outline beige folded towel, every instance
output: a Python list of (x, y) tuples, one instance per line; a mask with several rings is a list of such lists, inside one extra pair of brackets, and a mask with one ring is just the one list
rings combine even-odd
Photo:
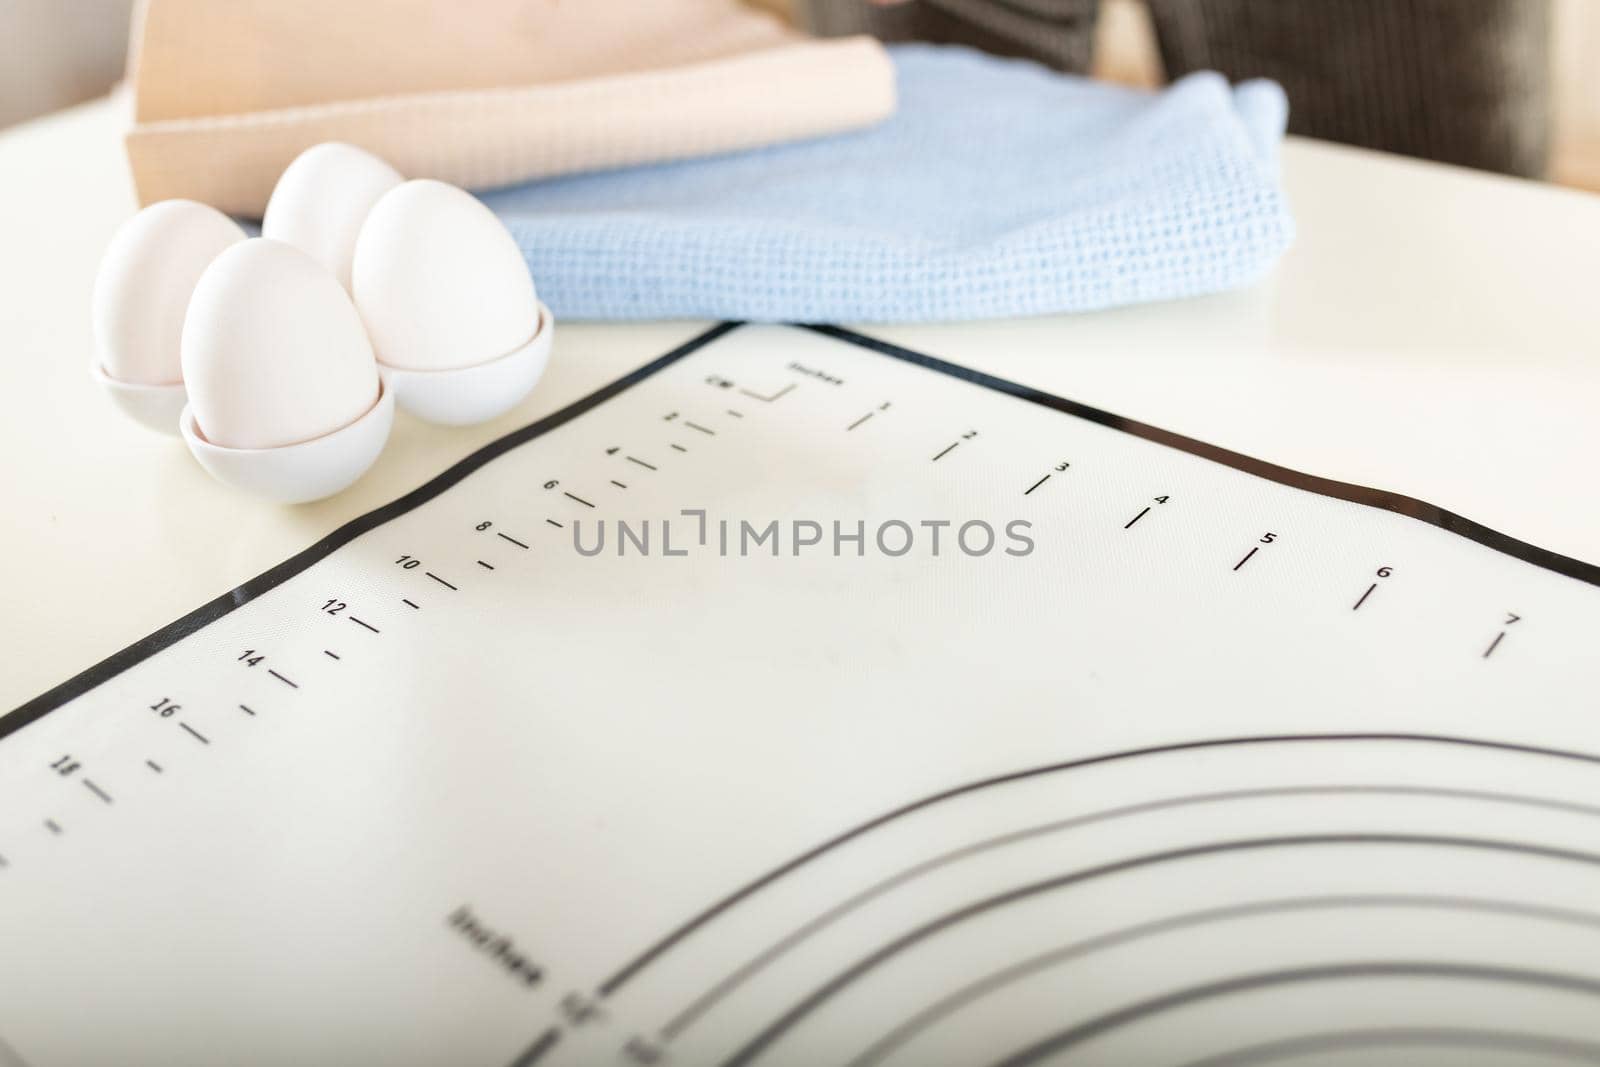
[(865, 126), (886, 118), (894, 108), (893, 69), (880, 45), (866, 37), (813, 42), (772, 17), (732, 0), (480, 0), (467, 4), (428, 0), (351, 0), (315, 5), (272, 0), (145, 0), (136, 22), (129, 73), (134, 121), (125, 139), (139, 200), (191, 197), (237, 215), (259, 215), (279, 173), (306, 146), (333, 139), (361, 145), (391, 161), (406, 176), (438, 178), (471, 188), (486, 188), (546, 176), (734, 150)]

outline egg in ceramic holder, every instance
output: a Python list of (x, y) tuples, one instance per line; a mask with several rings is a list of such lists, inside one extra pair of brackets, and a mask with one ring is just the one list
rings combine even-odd
[(551, 313), (538, 299), (519, 247), (495, 215), (476, 198), (454, 186), (431, 180), (413, 180), (392, 188), (375, 203), (362, 225), (353, 256), (351, 293), (401, 408), (427, 421), (450, 425), (472, 424), (494, 418), (518, 404), (540, 379), (548, 360), (553, 332)]
[(190, 399), (179, 420), (182, 436), (200, 465), (221, 482), (282, 502), (306, 502), (339, 492), (360, 477), (382, 452), (392, 425), (395, 399), (380, 374), (360, 318), (336, 278), (307, 254), (281, 241), (258, 237), (228, 249), (207, 268), (194, 292), (182, 332), (182, 365)]
[(520, 403), (544, 372), (553, 336), (553, 317), (537, 297), (519, 248), (484, 204), (454, 186), (434, 181), (406, 181), (383, 161), (351, 145), (323, 144), (303, 152), (283, 174), (266, 211), (262, 238), (248, 240), (237, 224), (209, 207), (184, 200), (151, 205), (123, 227), (109, 248), (96, 283), (94, 375), (126, 411), (151, 428), (179, 432), (200, 464), (219, 481), (284, 503), (314, 500), (343, 490), (371, 466), (387, 441), (396, 404), (427, 421), (461, 426), (497, 417)]
[(356, 303), (398, 406), (421, 419), (448, 425), (469, 425), (499, 416), (519, 403), (536, 384), (548, 360), (553, 329), (550, 311), (539, 303), (520, 250), (502, 224), (479, 200), (455, 186), (432, 180), (405, 181), (392, 167), (372, 154), (350, 144), (323, 143), (301, 153), (282, 174), (266, 207), (262, 233), (300, 248), (337, 275)]
[(180, 363), (179, 342), (188, 305), (200, 275), (223, 250), (247, 238), (236, 222), (211, 207), (189, 200), (170, 200), (151, 205), (119, 228), (105, 254), (94, 284), (91, 315), (97, 342), (91, 360), (91, 375), (126, 413), (146, 427), (170, 434), (178, 433), (178, 417), (187, 399)]

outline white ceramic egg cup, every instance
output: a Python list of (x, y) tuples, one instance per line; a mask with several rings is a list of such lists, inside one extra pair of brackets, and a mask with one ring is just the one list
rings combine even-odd
[(479, 364), (446, 370), (404, 370), (384, 365), (383, 372), (394, 390), (396, 403), (407, 412), (429, 422), (446, 425), (469, 425), (492, 419), (512, 409), (526, 397), (542, 375), (549, 359), (555, 320), (549, 309), (540, 301), (538, 322), (531, 339), (512, 351)]
[(217, 480), (244, 491), (286, 503), (301, 503), (329, 496), (351, 485), (374, 463), (387, 441), (394, 417), (395, 391), (386, 372), (380, 372), (379, 397), (368, 411), (347, 426), (311, 440), (269, 449), (233, 449), (217, 445), (202, 437), (191, 408), (184, 405), (178, 423), (185, 442), (200, 465)]
[(91, 358), (91, 375), (111, 396), (114, 402), (127, 414), (139, 423), (153, 430), (172, 436), (179, 435), (180, 414), (185, 410), (187, 403), (187, 389), (181, 381), (168, 384), (145, 384), (126, 382), (112, 377), (105, 369), (97, 355)]

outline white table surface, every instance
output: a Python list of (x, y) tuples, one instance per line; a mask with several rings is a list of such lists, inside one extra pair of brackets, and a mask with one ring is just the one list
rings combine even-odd
[[(1296, 244), (1269, 280), (1248, 292), (1078, 316), (941, 326), (868, 327), (876, 336), (1303, 471), (1414, 495), (1532, 543), (1597, 563), (1600, 553), (1600, 197), (1292, 138), (1284, 150), (1284, 172), (1300, 229)], [(706, 323), (560, 324), (550, 370), (534, 394), (510, 415), (477, 428), (447, 431), (400, 416), (386, 453), (362, 481), (334, 499), (294, 508), (256, 502), (208, 480), (177, 440), (158, 437), (122, 418), (89, 379), (89, 297), (98, 259), (113, 230), (134, 208), (112, 107), (101, 101), (0, 134), (0, 431), (7, 458), (0, 465), (0, 709), (11, 708), (299, 550), (347, 520), (395, 497), (501, 434), (567, 404), (697, 333)]]

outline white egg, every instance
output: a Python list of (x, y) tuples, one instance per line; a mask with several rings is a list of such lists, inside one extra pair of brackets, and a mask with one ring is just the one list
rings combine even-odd
[(211, 443), (233, 449), (269, 449), (311, 440), (347, 426), (371, 410), (379, 395), (379, 377), (372, 350), (351, 299), (328, 270), (305, 253), (283, 242), (258, 237), (229, 248), (206, 269), (195, 289), (182, 334), (182, 364), (191, 410), (202, 436)]
[(517, 244), (496, 216), (476, 198), (453, 186), (433, 180), (413, 180), (392, 189), (381, 198), (368, 215), (357, 242), (351, 289), (381, 364), (405, 370), (432, 371), (465, 368), (503, 357), (527, 343), (539, 327), (539, 309), (533, 282)]
[(223, 250), (247, 237), (232, 219), (207, 205), (187, 200), (167, 200), (150, 205), (128, 220), (115, 234), (102, 259), (92, 294), (92, 322), (98, 358), (105, 373), (117, 381), (147, 385), (175, 384), (181, 380), (179, 345), (186, 310), (200, 275)]
[(371, 208), (385, 194), (405, 180), (391, 165), (361, 148), (338, 142), (329, 142), (310, 147), (294, 159), (279, 178), (263, 215), (262, 235), (299, 247), (332, 271), (348, 291), (351, 285), (351, 268), (357, 236)]

